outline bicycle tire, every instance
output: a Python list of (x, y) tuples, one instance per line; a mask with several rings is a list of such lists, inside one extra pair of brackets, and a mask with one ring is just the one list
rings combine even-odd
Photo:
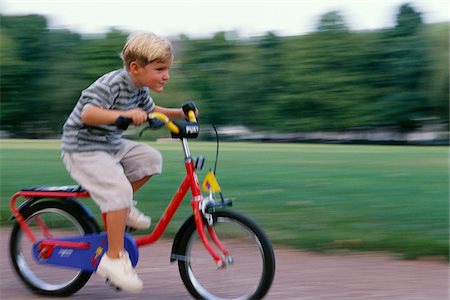
[(265, 233), (254, 221), (240, 213), (227, 210), (212, 212), (214, 229), (221, 242), (229, 249), (233, 258), (233, 263), (222, 269), (216, 267), (212, 258), (203, 245), (198, 235), (194, 221), (189, 227), (180, 243), (181, 255), (178, 259), (179, 271), (183, 282), (190, 294), (197, 299), (260, 299), (264, 297), (271, 287), (275, 271), (275, 258), (272, 246)]
[[(12, 230), (10, 240), (10, 256), (14, 268), (16, 272), (25, 285), (33, 292), (40, 295), (55, 296), (69, 296), (73, 294), (83, 287), (89, 279), (92, 273), (74, 269), (64, 268), (55, 269), (55, 267), (37, 263), (33, 256), (32, 251), (33, 244), (23, 232), (18, 222), (16, 222)], [(96, 232), (96, 224), (74, 206), (67, 202), (51, 200), (47, 201), (38, 202), (27, 208), (22, 214), (25, 220), (39, 241), (43, 237), (36, 225), (36, 220), (38, 216), (43, 220), (54, 237), (72, 235), (82, 235)]]

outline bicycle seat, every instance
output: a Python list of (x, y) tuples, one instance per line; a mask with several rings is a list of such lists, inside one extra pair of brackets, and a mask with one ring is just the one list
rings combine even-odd
[(68, 186), (42, 186), (32, 187), (22, 188), (21, 191), (27, 191), (46, 192), (68, 192), (79, 193), (86, 192), (86, 191), (82, 186), (78, 185), (70, 185)]

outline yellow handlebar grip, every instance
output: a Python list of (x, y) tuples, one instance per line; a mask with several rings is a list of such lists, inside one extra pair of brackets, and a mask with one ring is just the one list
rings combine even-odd
[(190, 122), (196, 122), (196, 117), (194, 111), (190, 110), (188, 113), (188, 118)]
[(169, 121), (167, 124), (167, 126), (172, 133), (177, 134), (179, 133), (179, 129), (178, 126), (176, 126), (173, 122)]
[(150, 119), (154, 118), (159, 120), (165, 123), (169, 130), (175, 134), (178, 134), (180, 130), (179, 130), (178, 126), (173, 123), (167, 116), (161, 113), (155, 112), (151, 113), (149, 113), (149, 117)]
[(151, 113), (149, 113), (149, 118), (154, 118), (158, 119), (163, 122), (166, 123), (170, 122), (169, 121), (169, 118), (165, 115), (161, 113), (155, 112)]

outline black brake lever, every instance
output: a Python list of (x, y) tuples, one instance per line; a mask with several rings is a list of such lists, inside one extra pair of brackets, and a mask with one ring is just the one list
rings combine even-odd
[(151, 128), (150, 127), (148, 124), (147, 126), (143, 126), (145, 127), (139, 132), (139, 137), (143, 137), (142, 136), (144, 132), (145, 131)]
[(156, 129), (158, 129), (164, 126), (165, 124), (166, 123), (156, 118), (151, 118), (148, 120), (149, 126), (149, 128)]

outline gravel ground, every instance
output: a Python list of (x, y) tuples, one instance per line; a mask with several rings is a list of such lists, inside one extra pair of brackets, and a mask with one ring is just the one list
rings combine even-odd
[[(276, 248), (275, 252), (277, 265), (274, 283), (266, 299), (342, 299), (349, 300), (353, 299), (420, 300), (449, 300), (449, 270), (448, 263), (440, 261), (405, 261), (379, 254), (323, 255)], [(112, 289), (94, 274), (87, 284), (77, 293), (69, 298), (74, 299), (172, 299), (191, 299), (180, 278), (176, 264), (169, 264), (169, 254), (172, 242), (162, 240), (151, 246), (140, 249), (140, 258), (137, 270), (144, 283), (144, 290), (139, 294), (133, 294), (125, 292), (118, 292)], [(13, 271), (9, 258), (8, 248), (9, 238), (9, 229), (0, 229), (1, 239), (0, 254), (2, 270), (0, 272), (0, 299), (18, 300), (33, 299), (58, 299), (37, 296), (28, 291)]]

